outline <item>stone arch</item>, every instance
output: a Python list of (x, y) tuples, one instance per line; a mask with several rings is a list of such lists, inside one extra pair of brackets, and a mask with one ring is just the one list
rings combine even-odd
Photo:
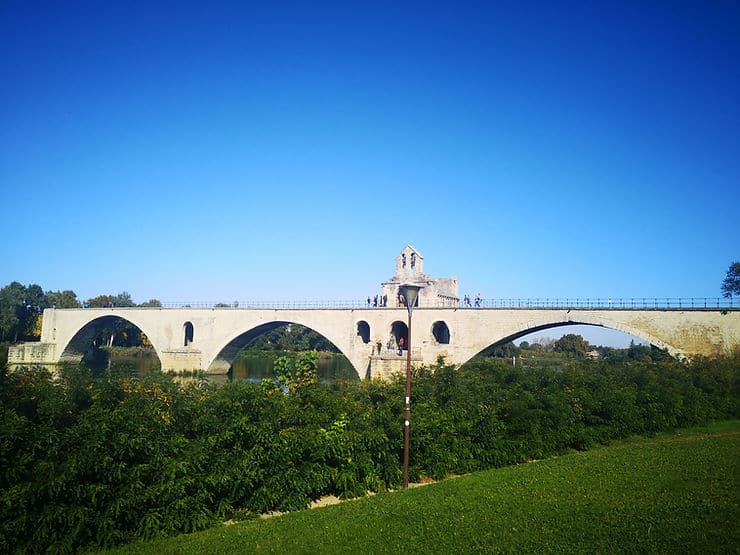
[(183, 343), (186, 348), (193, 343), (194, 339), (194, 327), (191, 321), (186, 321), (183, 326), (184, 337), (184, 341)]
[[(341, 354), (345, 355), (352, 365), (352, 360), (342, 349), (333, 338), (315, 327), (304, 322), (285, 319), (286, 320), (277, 320), (258, 325), (244, 331), (233, 333), (219, 349), (215, 353), (211, 361), (207, 366), (207, 373), (226, 373), (231, 367), (238, 353), (252, 341), (258, 337), (281, 326), (293, 324), (299, 325), (307, 328), (321, 335), (333, 344)], [(361, 379), (362, 375), (357, 371), (357, 367), (353, 364), (353, 367)]]
[(362, 339), (363, 343), (368, 344), (370, 341), (370, 337), (371, 333), (369, 324), (365, 320), (357, 322), (357, 335)]
[(439, 344), (450, 344), (450, 331), (448, 325), (443, 321), (436, 321), (432, 326), (432, 335), (435, 341)]
[(577, 319), (573, 319), (551, 326), (544, 327), (541, 329), (547, 329), (547, 327), (557, 327), (565, 325), (588, 325), (607, 328), (625, 333), (634, 336), (659, 349), (665, 350), (672, 356), (681, 359), (685, 358), (684, 352), (680, 349), (663, 341), (662, 339), (643, 330), (632, 326), (609, 320), (608, 318), (598, 317), (585, 317), (585, 315), (578, 315)]
[(153, 334), (148, 333), (140, 324), (128, 318), (115, 314), (107, 314), (92, 319), (88, 321), (74, 333), (61, 351), (59, 358), (59, 362), (73, 362), (78, 363), (82, 360), (84, 356), (97, 346), (93, 344), (95, 337), (104, 329), (109, 325), (113, 325), (119, 322), (126, 322), (137, 328), (140, 332), (144, 334), (152, 345), (161, 365), (162, 359), (162, 353), (160, 348), (155, 342), (153, 338)]
[(460, 362), (461, 365), (467, 362), (474, 357), (485, 350), (500, 344), (508, 343), (535, 332), (555, 328), (574, 325), (587, 325), (607, 328), (622, 332), (636, 337), (662, 350), (666, 350), (670, 355), (680, 359), (686, 358), (682, 351), (665, 343), (660, 339), (638, 329), (603, 320), (599, 322), (592, 322), (585, 318), (580, 318), (577, 320), (570, 320), (540, 324), (535, 324), (521, 329), (504, 337), (494, 340), (490, 343), (470, 354), (464, 361)]

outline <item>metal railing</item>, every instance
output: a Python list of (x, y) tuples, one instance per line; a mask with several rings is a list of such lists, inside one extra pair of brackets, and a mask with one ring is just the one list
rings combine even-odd
[(521, 298), (499, 299), (482, 299), (477, 307), (474, 300), (462, 308), (511, 308), (570, 309), (599, 309), (642, 310), (657, 309), (661, 310), (710, 309), (740, 309), (740, 302), (735, 301), (731, 298), (713, 297), (640, 297), (620, 298), (599, 297), (595, 298)]
[[(740, 310), (740, 300), (731, 298), (715, 297), (639, 297), (621, 298), (598, 297), (594, 298), (511, 298), (471, 300), (470, 305), (460, 300), (457, 305), (446, 302), (437, 306), (428, 306), (420, 305), (420, 308), (487, 309), (594, 309), (643, 310), (698, 310), (705, 309)], [(163, 302), (161, 307), (151, 307), (152, 311), (162, 308), (186, 308), (231, 310), (238, 309), (355, 309), (383, 310), (398, 307), (392, 302), (386, 307), (369, 306), (366, 300), (342, 300), (336, 301), (314, 300), (302, 301), (240, 301), (228, 303), (221, 302), (185, 301)], [(124, 307), (105, 307), (119, 309)]]

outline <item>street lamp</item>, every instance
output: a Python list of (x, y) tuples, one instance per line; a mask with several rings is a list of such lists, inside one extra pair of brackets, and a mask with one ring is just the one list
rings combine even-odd
[(416, 303), (421, 286), (409, 284), (405, 284), (400, 287), (401, 293), (405, 301), (408, 313), (408, 321), (406, 347), (407, 351), (406, 378), (405, 401), (404, 442), (403, 481), (403, 488), (408, 489), (409, 448), (411, 411), (410, 411), (411, 382), (411, 325), (413, 308)]

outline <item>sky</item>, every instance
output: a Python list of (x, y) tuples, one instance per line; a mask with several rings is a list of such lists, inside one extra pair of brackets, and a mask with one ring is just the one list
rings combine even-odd
[(734, 1), (506, 2), (252, 2), (1, 0), (0, 5), (0, 235), (0, 283), (37, 283), (47, 290), (73, 289), (80, 299), (128, 291), (135, 301), (205, 302), (363, 299), (394, 273), (395, 256), (409, 243), (423, 254), (426, 272), (436, 277), (458, 276), (461, 292), (490, 299), (548, 297), (717, 297), (728, 266), (740, 258), (740, 3)]

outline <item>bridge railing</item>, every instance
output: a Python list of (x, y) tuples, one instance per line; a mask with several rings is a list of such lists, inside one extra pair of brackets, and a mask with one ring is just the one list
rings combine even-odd
[(367, 308), (367, 301), (355, 300), (304, 300), (302, 301), (235, 301), (230, 303), (216, 302), (206, 302), (202, 301), (192, 302), (182, 301), (162, 302), (162, 308), (206, 308), (229, 309), (328, 309)]
[(600, 297), (598, 298), (521, 298), (499, 299), (483, 299), (476, 303), (475, 299), (464, 305), (461, 301), (460, 306), (466, 308), (508, 308), (581, 309), (597, 309), (642, 310), (657, 309), (661, 310), (672, 309), (678, 310), (695, 309), (727, 309), (740, 308), (740, 302), (735, 301), (731, 298), (691, 297), (640, 297), (620, 298)]
[[(740, 310), (740, 300), (731, 298), (717, 297), (639, 297), (621, 298), (598, 297), (594, 298), (507, 298), (471, 300), (469, 304), (462, 299), (456, 304), (446, 301), (443, 306), (421, 306), (421, 308), (502, 309), (581, 309), (662, 310), (721, 309)], [(386, 307), (373, 306), (365, 300), (339, 300), (335, 301), (317, 300), (298, 301), (235, 301), (230, 303), (218, 302), (195, 302), (179, 301), (162, 303), (162, 308), (239, 309), (381, 309)], [(388, 308), (397, 308), (394, 303), (389, 303)]]

